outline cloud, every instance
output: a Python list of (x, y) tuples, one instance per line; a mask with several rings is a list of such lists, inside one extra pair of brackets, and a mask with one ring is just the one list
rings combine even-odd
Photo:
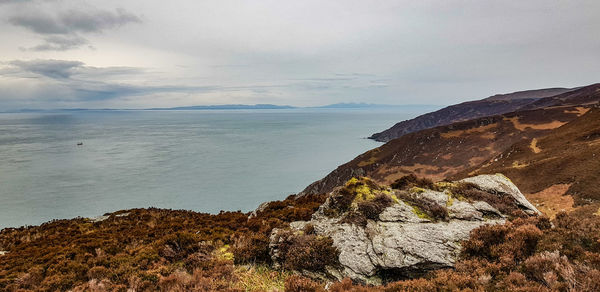
[[(304, 105), (344, 102), (362, 102), (392, 104), (415, 103), (448, 104), (516, 90), (559, 86), (570, 87), (596, 82), (600, 73), (599, 0), (565, 1), (450, 1), (315, 1), (176, 1), (169, 6), (159, 1), (130, 1), (48, 0), (0, 0), (0, 15), (1, 55), (4, 60), (59, 59), (84, 61), (82, 66), (46, 68), (43, 75), (11, 64), (0, 64), (0, 73), (13, 74), (0, 80), (7, 88), (18, 79), (26, 96), (34, 96), (26, 89), (40, 83), (56, 85), (38, 90), (40, 100), (45, 100), (51, 91), (58, 98), (109, 100), (111, 104), (91, 104), (82, 106), (149, 107), (220, 103), (268, 103)], [(0, 89), (0, 107), (4, 107), (8, 91)], [(83, 49), (93, 45), (97, 50)], [(116, 96), (123, 91), (124, 99)]]
[(77, 48), (81, 46), (90, 43), (86, 39), (76, 35), (72, 36), (50, 36), (45, 38), (44, 43), (28, 48), (24, 48), (24, 50), (37, 51), (64, 51)]
[(84, 64), (78, 61), (52, 60), (40, 60), (27, 61), (15, 60), (8, 63), (18, 68), (22, 72), (26, 72), (38, 74), (44, 76), (55, 79), (65, 79), (70, 77), (78, 68), (82, 68)]
[[(163, 93), (197, 93), (221, 91), (236, 91), (251, 88), (239, 87), (226, 88), (219, 86), (197, 86), (175, 85), (145, 85), (123, 82), (119, 80), (135, 77), (144, 77), (147, 72), (144, 68), (126, 67), (100, 67), (86, 66), (84, 62), (67, 60), (37, 59), (39, 60), (15, 60), (3, 63), (9, 66), (0, 70), (0, 84), (0, 93), (10, 91), (9, 84), (18, 84), (19, 88), (26, 85), (22, 82), (26, 80), (28, 86), (38, 88), (37, 95), (43, 92), (45, 101), (61, 102), (66, 101), (72, 101), (91, 102), (131, 96), (136, 96)], [(23, 90), (18, 88), (13, 91)], [(0, 100), (2, 100), (2, 94), (0, 94)]]
[(142, 20), (135, 15), (122, 9), (118, 9), (114, 12), (102, 10), (86, 11), (70, 10), (58, 13), (58, 15), (53, 15), (40, 11), (34, 11), (30, 10), (18, 15), (15, 15), (9, 18), (9, 22), (14, 25), (23, 27), (38, 34), (69, 34), (82, 32), (87, 33), (93, 32), (97, 33), (108, 29), (115, 28), (130, 23), (138, 23)]
[(123, 9), (116, 9), (115, 11), (94, 9), (81, 10), (71, 9), (54, 13), (50, 13), (38, 7), (30, 6), (24, 6), (26, 7), (8, 18), (8, 22), (13, 25), (24, 28), (39, 35), (45, 35), (44, 43), (25, 49), (35, 51), (63, 51), (78, 48), (90, 42), (80, 34), (95, 33), (101, 33), (107, 30), (117, 28), (130, 23), (140, 23), (141, 19), (137, 16)]
[[(17, 108), (19, 103), (10, 98), (10, 92), (23, 92), (19, 95), (24, 97), (28, 96), (37, 101), (29, 101), (30, 106), (36, 103), (46, 107), (48, 103), (60, 104), (67, 107), (106, 102), (127, 100), (131, 97), (141, 100), (151, 97), (170, 96), (174, 98), (179, 98), (187, 96), (202, 96), (213, 99), (210, 95), (215, 95), (224, 98), (229, 98), (233, 96), (244, 98), (254, 97), (263, 98), (291, 90), (298, 90), (304, 92), (313, 92), (323, 90), (340, 90), (350, 87), (359, 90), (382, 84), (373, 84), (373, 80), (360, 80), (355, 78), (356, 74), (351, 77), (320, 77), (301, 79), (293, 79), (263, 83), (239, 85), (226, 85), (218, 84), (196, 85), (192, 83), (184, 84), (169, 84), (159, 78), (151, 77), (154, 73), (143, 68), (131, 67), (100, 67), (88, 66), (84, 62), (71, 60), (38, 59), (36, 60), (15, 60), (5, 63), (5, 68), (0, 69), (0, 100), (6, 104), (13, 103)], [(24, 91), (25, 87), (35, 88), (35, 91)], [(155, 80), (149, 86), (147, 80)], [(187, 102), (181, 105), (193, 105)]]

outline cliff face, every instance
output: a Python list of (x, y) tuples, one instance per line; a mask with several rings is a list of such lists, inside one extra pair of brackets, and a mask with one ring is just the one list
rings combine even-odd
[[(292, 232), (301, 233), (309, 226), (313, 233), (319, 236), (332, 238), (334, 247), (339, 251), (338, 264), (326, 267), (324, 273), (339, 279), (346, 277), (371, 284), (380, 284), (392, 274), (395, 279), (410, 278), (425, 274), (430, 270), (453, 267), (458, 257), (462, 241), (467, 239), (472, 230), (485, 225), (502, 224), (509, 218), (519, 213), (523, 216), (540, 214), (538, 210), (528, 202), (515, 185), (502, 175), (483, 175), (455, 182), (448, 182), (417, 186), (395, 185), (401, 189), (388, 189), (381, 187), (366, 179), (352, 179), (344, 187), (333, 192), (327, 200), (312, 217), (310, 221), (291, 222)], [(275, 229), (272, 234), (270, 247), (272, 258), (275, 263), (282, 260), (279, 253), (281, 234), (289, 233), (289, 230)]]
[(424, 130), (408, 134), (358, 156), (353, 160), (339, 167), (324, 178), (308, 186), (300, 195), (326, 193), (354, 176), (367, 176), (380, 183), (389, 184), (400, 177), (411, 173), (436, 180), (453, 177), (460, 173), (465, 177), (469, 173), (462, 173), (468, 169), (473, 169), (489, 161), (509, 149), (517, 143), (525, 141), (529, 143), (533, 140), (550, 134), (556, 129), (582, 116), (596, 103), (600, 100), (600, 85), (591, 85), (554, 97), (539, 99), (538, 106), (547, 105), (545, 107), (480, 118)]
[(560, 88), (550, 88), (546, 89), (523, 91), (507, 94), (500, 94), (492, 96), (482, 100), (467, 102), (447, 107), (434, 112), (425, 114), (410, 120), (399, 122), (389, 129), (372, 135), (370, 138), (381, 142), (387, 142), (393, 139), (398, 138), (406, 134), (422, 130), (477, 118), (502, 114), (515, 111), (525, 107), (540, 99), (565, 93), (574, 89)]

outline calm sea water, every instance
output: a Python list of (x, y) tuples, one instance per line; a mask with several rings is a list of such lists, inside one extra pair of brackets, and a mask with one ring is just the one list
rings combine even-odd
[(122, 209), (142, 207), (154, 207), (192, 210), (213, 213), (222, 210), (253, 210), (260, 202), (282, 199), (288, 195), (300, 191), (306, 186), (357, 155), (381, 144), (364, 138), (397, 122), (421, 114), (414, 109), (360, 110), (291, 109), (286, 110), (194, 111), (108, 111), (0, 114), (0, 228), (39, 224), (52, 219), (71, 218), (79, 216), (91, 217)]

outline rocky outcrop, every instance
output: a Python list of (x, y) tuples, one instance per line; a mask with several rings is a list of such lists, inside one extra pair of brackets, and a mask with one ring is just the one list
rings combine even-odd
[[(466, 186), (476, 188), (478, 192), (493, 196), (505, 196), (514, 200), (514, 206), (528, 214), (539, 214), (538, 210), (530, 204), (510, 181), (501, 175), (488, 175), (467, 179), (463, 182), (443, 183), (436, 183), (432, 190), (415, 187), (403, 190), (395, 190), (378, 186), (367, 179), (352, 179), (344, 187), (336, 189), (314, 215), (310, 221), (294, 222), (290, 228), (301, 234), (309, 224), (316, 235), (330, 237), (339, 252), (339, 266), (327, 268), (329, 276), (334, 278), (347, 277), (369, 284), (379, 284), (385, 281), (412, 277), (423, 274), (433, 269), (453, 267), (460, 251), (461, 242), (467, 238), (472, 230), (486, 224), (502, 224), (510, 215), (501, 212), (494, 205), (494, 200), (472, 200), (456, 191)], [(274, 262), (278, 261), (277, 243), (272, 241), (271, 250)], [(365, 206), (383, 206), (378, 214), (373, 214), (373, 209)], [(273, 240), (279, 232), (289, 232), (289, 230), (273, 230)], [(386, 205), (377, 202), (391, 202)], [(390, 199), (381, 199), (382, 195)]]
[(537, 215), (541, 214), (525, 197), (515, 185), (505, 176), (501, 174), (497, 174), (493, 175), (481, 175), (464, 179), (460, 181), (477, 185), (482, 190), (498, 194), (506, 194), (511, 196), (520, 207), (522, 207), (524, 211), (530, 215), (537, 214)]

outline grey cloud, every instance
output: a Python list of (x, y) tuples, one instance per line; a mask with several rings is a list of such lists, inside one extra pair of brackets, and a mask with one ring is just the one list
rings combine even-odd
[[(143, 68), (127, 67), (98, 67), (86, 66), (83, 62), (64, 60), (33, 60), (29, 61), (15, 60), (5, 63), (11, 66), (11, 68), (0, 71), (0, 76), (23, 78), (36, 78), (48, 88), (48, 96), (52, 96), (55, 101), (73, 100), (86, 101), (98, 101), (129, 96), (139, 96), (162, 93), (187, 93), (191, 94), (216, 92), (252, 92), (256, 94), (269, 94), (271, 90), (284, 89), (299, 89), (305, 91), (311, 91), (327, 89), (344, 88), (348, 86), (346, 82), (352, 83), (354, 88), (367, 88), (375, 85), (356, 81), (352, 78), (310, 78), (288, 82), (270, 84), (229, 86), (215, 85), (196, 86), (192, 85), (145, 85), (131, 84), (115, 81), (120, 79), (119, 76), (142, 77), (148, 72)], [(59, 93), (51, 95), (50, 91), (60, 88)], [(337, 82), (329, 82), (327, 80), (345, 82), (341, 84)]]
[(74, 31), (91, 32), (99, 32), (103, 30), (121, 26), (128, 23), (138, 23), (142, 20), (137, 16), (122, 9), (117, 9), (115, 14), (109, 11), (102, 11), (88, 12), (71, 10), (62, 14), (61, 19), (64, 25)]
[(13, 70), (8, 70), (3, 74), (0, 71), (0, 75), (18, 75), (21, 76), (25, 73), (32, 73), (53, 79), (66, 79), (76, 76), (81, 79), (104, 79), (117, 76), (118, 75), (132, 75), (141, 74), (146, 72), (143, 68), (127, 67), (97, 67), (87, 66), (82, 62), (78, 61), (60, 60), (39, 60), (22, 61), (24, 60), (16, 60), (8, 62), (8, 64), (14, 66)]
[(69, 78), (74, 72), (78, 68), (82, 67), (84, 64), (78, 61), (50, 60), (44, 60), (24, 61), (16, 60), (8, 63), (20, 69), (25, 72), (29, 72), (34, 73), (51, 78), (56, 79), (62, 79)]
[(114, 12), (101, 10), (91, 11), (85, 11), (71, 10), (62, 12), (55, 16), (44, 12), (31, 10), (25, 12), (19, 15), (15, 15), (9, 18), (9, 22), (14, 25), (23, 27), (39, 34), (69, 34), (83, 32), (101, 32), (105, 30), (121, 26), (128, 23), (138, 23), (142, 20), (137, 16), (122, 9), (118, 9)]
[(48, 89), (48, 99), (59, 101), (76, 99), (82, 101), (94, 101), (110, 99), (118, 97), (163, 93), (198, 93), (224, 91), (257, 90), (268, 88), (273, 86), (234, 86), (230, 87), (216, 86), (155, 85), (147, 86), (107, 81), (123, 75), (130, 76), (140, 76), (147, 72), (143, 68), (127, 67), (106, 67), (102, 68), (89, 66), (80, 61), (58, 60), (33, 60), (27, 61), (16, 60), (4, 63), (11, 67), (0, 70), (0, 76), (19, 78), (36, 78), (41, 86)]
[(26, 48), (25, 50), (36, 51), (64, 51), (76, 48), (89, 43), (86, 39), (76, 35), (74, 36), (50, 36), (45, 38), (43, 43), (30, 48)]
[(33, 6), (27, 6), (27, 9), (22, 10), (17, 14), (9, 17), (8, 22), (16, 26), (22, 27), (40, 35), (46, 35), (43, 43), (24, 50), (39, 51), (63, 51), (78, 48), (90, 42), (79, 34), (92, 33), (101, 33), (109, 29), (113, 29), (131, 23), (140, 23), (141, 19), (137, 16), (123, 9), (117, 9), (114, 11), (92, 9), (88, 11), (72, 9), (52, 14)]
[(2, 4), (6, 4), (21, 3), (28, 2), (32, 0), (0, 0), (0, 5)]

